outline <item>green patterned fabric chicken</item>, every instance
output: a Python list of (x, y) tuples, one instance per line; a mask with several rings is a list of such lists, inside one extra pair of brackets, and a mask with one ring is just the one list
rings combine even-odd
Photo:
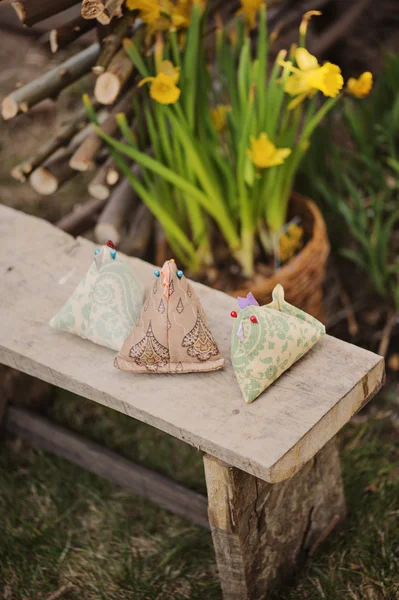
[(140, 313), (143, 295), (141, 286), (134, 275), (129, 265), (124, 262), (117, 253), (113, 244), (109, 241), (107, 245), (95, 251), (95, 256), (92, 264), (86, 275), (79, 284), (75, 291), (49, 323), (53, 327), (64, 330), (103, 346), (119, 351), (128, 335), (130, 330)]
[(261, 307), (250, 292), (246, 298), (238, 298), (240, 310), (237, 314), (234, 310), (230, 315), (235, 318), (232, 335), (231, 352), (233, 365), (237, 379), (246, 402), (251, 403), (280, 376), (313, 347), (316, 342), (325, 334), (325, 326), (310, 315), (293, 306), (284, 300), (284, 289), (279, 283), (273, 290), (271, 303)]

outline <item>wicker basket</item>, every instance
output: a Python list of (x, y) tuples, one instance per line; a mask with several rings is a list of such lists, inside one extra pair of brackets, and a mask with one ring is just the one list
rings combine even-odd
[(288, 217), (301, 216), (305, 237), (308, 241), (300, 252), (277, 272), (273, 275), (244, 288), (227, 292), (231, 295), (238, 296), (245, 296), (250, 290), (261, 305), (271, 301), (271, 293), (276, 284), (280, 283), (284, 287), (286, 300), (317, 318), (323, 322), (323, 282), (325, 275), (327, 261), (330, 249), (326, 228), (322, 215), (313, 201), (294, 192), (291, 197)]

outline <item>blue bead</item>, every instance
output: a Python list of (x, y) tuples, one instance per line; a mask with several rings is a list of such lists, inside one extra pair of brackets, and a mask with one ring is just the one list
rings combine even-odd
[(154, 269), (154, 274), (156, 277), (160, 277), (160, 271), (161, 270), (157, 269), (155, 271)]
[(176, 274), (179, 279), (181, 279), (183, 276), (183, 272), (182, 270), (178, 270)]
[(97, 248), (94, 252), (95, 255), (99, 254), (100, 252), (99, 248), (98, 250)]
[(115, 259), (116, 258), (116, 254), (117, 254), (116, 250), (112, 249), (110, 254), (111, 254), (112, 259)]

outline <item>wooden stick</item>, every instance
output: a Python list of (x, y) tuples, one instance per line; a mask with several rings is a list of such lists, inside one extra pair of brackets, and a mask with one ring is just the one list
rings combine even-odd
[(103, 25), (108, 25), (114, 17), (118, 18), (122, 16), (122, 7), (125, 0), (105, 0), (105, 4), (103, 12), (97, 16), (97, 21)]
[[(45, 195), (49, 195), (53, 193), (66, 181), (72, 178), (76, 173), (71, 168), (69, 164), (70, 158), (83, 141), (89, 134), (91, 130), (91, 125), (88, 125), (78, 132), (67, 147), (61, 147), (53, 154), (41, 165), (33, 171), (29, 179), (32, 186), (37, 192)], [(98, 161), (106, 159), (102, 155), (98, 155)]]
[(14, 178), (22, 182), (26, 180), (26, 176), (39, 166), (60, 147), (69, 143), (73, 136), (83, 128), (87, 120), (87, 114), (85, 109), (81, 109), (73, 121), (63, 126), (55, 136), (49, 139), (42, 145), (38, 148), (36, 152), (24, 160), (12, 169), (11, 174)]
[(85, 19), (96, 19), (104, 10), (104, 2), (101, 0), (83, 0), (81, 10), (81, 16)]
[(120, 250), (125, 254), (143, 259), (146, 256), (153, 232), (154, 226), (154, 218), (152, 214), (145, 204), (141, 203), (138, 207), (131, 220), (127, 233), (123, 238), (120, 245)]
[(393, 327), (394, 327), (399, 317), (398, 313), (393, 310), (388, 312), (388, 314), (385, 326), (383, 330), (381, 339), (378, 350), (378, 354), (385, 358), (387, 353), (391, 337)]
[(57, 227), (74, 236), (81, 235), (85, 233), (95, 225), (98, 213), (103, 209), (106, 203), (106, 200), (93, 199), (89, 199), (81, 205), (80, 204), (76, 205), (70, 213), (59, 220), (56, 224)]
[[(104, 146), (104, 142), (96, 132), (92, 131), (76, 151), (71, 158), (70, 165), (73, 169), (80, 171), (92, 170), (95, 166), (95, 158), (100, 149)], [(112, 136), (118, 130), (118, 126), (115, 117), (117, 113), (122, 112), (128, 115), (132, 112), (132, 97), (136, 90), (130, 90), (113, 109), (110, 115), (102, 124), (102, 128), (105, 133)]]
[(16, 12), (21, 22), (26, 26), (31, 26), (43, 20), (69, 8), (77, 3), (77, 0), (16, 0), (11, 1), (11, 5)]
[(95, 98), (102, 104), (107, 105), (113, 104), (127, 81), (133, 72), (134, 65), (122, 47), (113, 57), (106, 71), (101, 74), (98, 78), (95, 85), (94, 94)]
[(94, 235), (97, 242), (103, 244), (108, 240), (112, 240), (117, 247), (120, 242), (122, 232), (127, 222), (137, 200), (136, 194), (127, 179), (123, 179), (113, 192), (109, 200), (99, 218), (94, 231)]
[(69, 165), (69, 161), (74, 149), (64, 148), (60, 148), (41, 166), (33, 171), (29, 178), (29, 182), (35, 191), (42, 195), (50, 195), (55, 193), (61, 186), (65, 182), (73, 177), (77, 174)]
[(89, 71), (98, 58), (100, 51), (100, 44), (94, 43), (83, 51), (75, 55), (60, 65), (35, 80), (16, 90), (11, 94), (4, 98), (2, 105), (2, 115), (5, 120), (12, 119), (21, 111), (25, 112), (45, 98), (54, 98), (63, 89)]
[(109, 65), (113, 57), (119, 49), (124, 38), (131, 23), (131, 18), (127, 16), (120, 21), (109, 35), (105, 37), (102, 43), (102, 51), (96, 64), (93, 68), (93, 72), (97, 75), (101, 75)]
[(8, 413), (7, 428), (12, 433), (30, 441), (44, 450), (51, 452), (111, 482), (136, 495), (146, 498), (172, 512), (188, 519), (199, 526), (209, 529), (207, 514), (207, 499), (202, 495), (187, 489), (163, 476), (137, 465), (114, 452), (58, 425), (45, 418), (15, 406), (10, 406)]
[(100, 199), (107, 199), (110, 195), (112, 188), (118, 181), (120, 177), (120, 172), (115, 165), (112, 157), (109, 157), (104, 164), (96, 173), (94, 177), (88, 185), (88, 190), (91, 196)]
[(49, 36), (49, 40), (51, 52), (55, 53), (59, 50), (67, 46), (88, 31), (95, 27), (95, 21), (84, 19), (79, 15), (79, 16), (64, 24), (50, 31)]

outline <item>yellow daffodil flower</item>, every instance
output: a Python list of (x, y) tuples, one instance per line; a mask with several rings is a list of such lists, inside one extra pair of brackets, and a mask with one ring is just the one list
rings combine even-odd
[(298, 67), (294, 67), (292, 64), (283, 62), (282, 65), (290, 64), (290, 69), (293, 73), (287, 80), (285, 86), (285, 90), (289, 95), (297, 97), (288, 105), (288, 109), (293, 109), (307, 97), (313, 96), (317, 91), (321, 91), (325, 96), (332, 97), (336, 97), (342, 88), (344, 83), (340, 68), (338, 66), (328, 62), (320, 66), (316, 57), (312, 55), (304, 48), (297, 48), (295, 52), (295, 59)]
[(174, 4), (172, 5), (171, 14), (171, 18), (172, 26), (176, 29), (184, 29), (188, 28), (190, 23), (192, 10), (193, 0), (179, 0)]
[(167, 30), (172, 28), (177, 29), (188, 28), (190, 22), (192, 9), (194, 0), (176, 0), (174, 3), (169, 0), (126, 0), (126, 5), (129, 10), (140, 10), (140, 17), (147, 25), (151, 34), (157, 31)]
[(126, 5), (129, 10), (139, 10), (141, 19), (147, 24), (154, 27), (161, 17), (161, 6), (158, 0), (126, 0)]
[(299, 224), (294, 223), (289, 226), (287, 231), (280, 236), (279, 241), (279, 245), (278, 252), (280, 260), (283, 263), (290, 259), (302, 246), (303, 242), (303, 229)]
[(251, 29), (255, 27), (256, 21), (256, 15), (262, 4), (264, 4), (264, 0), (241, 0), (241, 8), (235, 13), (238, 15), (243, 14), (247, 18), (249, 25)]
[(162, 104), (173, 104), (179, 99), (181, 91), (177, 86), (179, 78), (179, 72), (180, 68), (176, 67), (169, 61), (163, 61), (160, 65), (157, 75), (154, 77), (146, 77), (140, 81), (139, 86), (140, 87), (146, 83), (151, 81), (150, 91), (150, 95), (153, 99)]
[(367, 96), (370, 92), (372, 88), (373, 84), (373, 76), (371, 72), (365, 72), (360, 75), (358, 79), (354, 78), (350, 78), (347, 82), (347, 89), (349, 93), (353, 96), (357, 98), (363, 98)]
[(247, 154), (254, 165), (261, 169), (283, 164), (285, 159), (291, 154), (291, 149), (287, 148), (277, 148), (268, 138), (266, 133), (262, 132), (256, 140), (252, 135), (250, 139), (251, 145), (251, 149), (247, 149)]
[(217, 131), (220, 132), (224, 130), (226, 126), (227, 122), (227, 112), (232, 109), (230, 105), (224, 105), (220, 104), (211, 110), (211, 117), (214, 125)]

